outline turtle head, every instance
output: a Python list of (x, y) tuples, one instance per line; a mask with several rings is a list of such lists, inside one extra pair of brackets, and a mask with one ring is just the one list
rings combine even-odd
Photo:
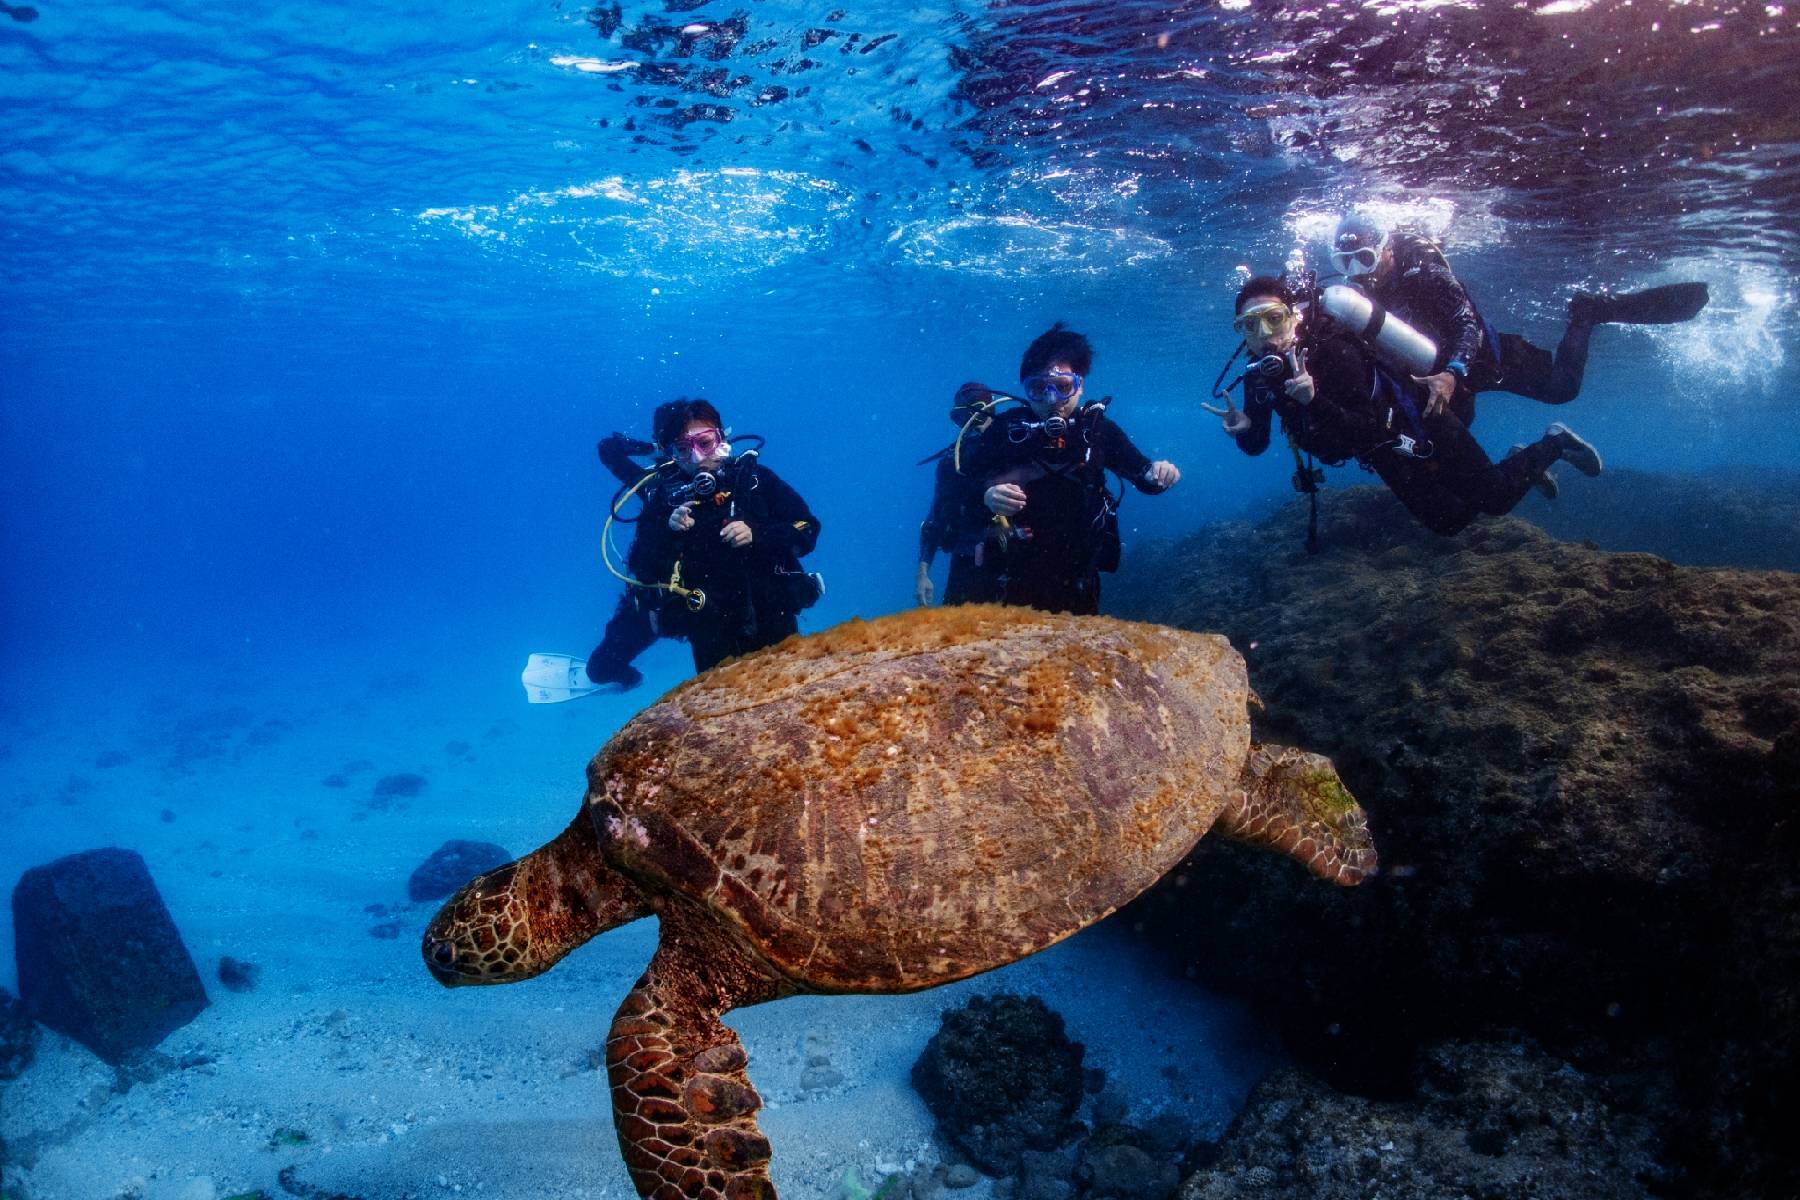
[(1283, 746), (1253, 744), (1240, 777), (1244, 789), (1240, 805), (1230, 806), (1220, 814), (1220, 830), (1242, 841), (1287, 854), (1303, 863), (1317, 878), (1351, 887), (1378, 872), (1378, 859), (1365, 812), (1344, 785), (1330, 760), (1321, 755)]
[(428, 970), (445, 986), (515, 982), (538, 974), (552, 966), (560, 954), (546, 961), (533, 950), (530, 915), (523, 902), (519, 862), (513, 862), (468, 883), (441, 908), (424, 933), (421, 949)]
[(443, 905), (422, 936), (421, 952), (428, 970), (444, 986), (513, 983), (541, 974), (595, 935), (646, 914), (650, 908), (635, 886), (607, 865), (599, 853), (592, 821), (584, 810), (559, 837), (533, 853), (472, 880)]

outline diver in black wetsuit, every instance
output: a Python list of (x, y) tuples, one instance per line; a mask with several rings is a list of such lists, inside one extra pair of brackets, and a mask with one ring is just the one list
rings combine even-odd
[[(594, 682), (631, 687), (642, 678), (630, 662), (660, 635), (689, 641), (697, 672), (728, 658), (778, 642), (798, 631), (797, 616), (823, 593), (819, 578), (802, 570), (798, 559), (814, 548), (821, 526), (798, 493), (761, 463), (755, 450), (734, 457), (717, 410), (704, 399), (680, 399), (659, 406), (652, 421), (656, 438), (670, 459), (646, 485), (637, 534), (626, 557), (635, 584), (621, 600), (601, 642), (588, 659), (587, 674)], [(602, 444), (602, 461), (623, 479), (643, 445), (617, 435)], [(651, 472), (637, 469), (629, 481), (635, 483)]]
[[(642, 674), (632, 665), (635, 658), (656, 641), (657, 634), (652, 615), (652, 606), (644, 602), (639, 589), (628, 587), (621, 596), (605, 628), (601, 642), (590, 655), (586, 665), (586, 675), (596, 684), (622, 691), (633, 689), (642, 681)], [(658, 446), (616, 431), (598, 443), (598, 454), (603, 465), (626, 487), (636, 484), (655, 470), (633, 460), (655, 454)], [(636, 541), (627, 559), (629, 569), (635, 572), (639, 564), (634, 561)]]
[(1422, 526), (1445, 536), (1461, 531), (1479, 514), (1501, 515), (1511, 510), (1533, 485), (1554, 495), (1548, 467), (1565, 460), (1587, 475), (1598, 475), (1602, 462), (1594, 448), (1558, 422), (1535, 443), (1517, 448), (1495, 465), (1453, 411), (1426, 412), (1423, 386), (1381, 367), (1359, 338), (1319, 314), (1320, 325), (1301, 336), (1302, 314), (1283, 280), (1265, 275), (1247, 282), (1237, 295), (1234, 328), (1243, 338), (1251, 362), (1277, 360), (1267, 371), (1254, 366), (1244, 374), (1244, 407), (1206, 408), (1222, 417), (1224, 429), (1245, 453), (1258, 456), (1268, 448), (1273, 415), (1298, 448), (1333, 466), (1354, 459), (1377, 474)]
[(1121, 550), (1114, 497), (1105, 474), (1109, 471), (1145, 494), (1160, 494), (1177, 484), (1181, 472), (1169, 461), (1151, 461), (1107, 415), (1108, 400), (1084, 403), (1084, 384), (1094, 356), (1087, 338), (1057, 323), (1026, 348), (1019, 371), (1026, 406), (997, 414), (969, 454), (965, 443), (965, 470), (983, 481), (982, 502), (992, 515), (990, 550), (997, 550), (1001, 602), (1086, 615), (1098, 612), (1101, 572), (1116, 570)]
[(993, 405), (1008, 399), (978, 383), (968, 383), (959, 388), (949, 415), (959, 431), (959, 441), (935, 456), (934, 485), (930, 508), (921, 524), (914, 598), (919, 606), (931, 606), (936, 592), (928, 570), (940, 550), (949, 557), (948, 575), (942, 599), (945, 605), (998, 602), (1003, 594), (996, 561), (988, 559), (985, 546), (990, 516), (982, 501), (982, 480), (959, 469), (960, 449), (965, 446), (971, 455), (980, 435), (991, 423)]
[(1388, 230), (1367, 214), (1351, 214), (1338, 223), (1330, 256), (1352, 285), (1434, 341), (1439, 353), (1430, 373), (1419, 378), (1429, 390), (1427, 409), (1435, 414), (1450, 404), (1466, 425), (1474, 419), (1473, 393), (1498, 389), (1554, 405), (1572, 401), (1582, 386), (1592, 329), (1602, 323), (1669, 324), (1691, 320), (1708, 301), (1706, 283), (1680, 283), (1622, 295), (1578, 293), (1570, 301), (1570, 321), (1554, 355), (1516, 334), (1502, 334), (1484, 320), (1435, 241), (1419, 235)]

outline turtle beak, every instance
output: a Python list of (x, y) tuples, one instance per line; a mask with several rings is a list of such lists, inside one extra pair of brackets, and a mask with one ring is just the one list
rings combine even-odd
[(422, 942), (421, 951), (426, 965), (436, 980), (446, 986), (458, 986), (471, 981), (469, 977), (457, 969), (455, 944), (450, 940), (434, 937), (428, 932)]

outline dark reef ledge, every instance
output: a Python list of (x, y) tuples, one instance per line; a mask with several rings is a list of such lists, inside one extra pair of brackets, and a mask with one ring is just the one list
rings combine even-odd
[[(1304, 507), (1291, 503), (1259, 523), (1212, 526), (1177, 544), (1132, 547), (1108, 608), (1118, 615), (1225, 633), (1245, 655), (1264, 705), (1257, 736), (1328, 753), (1372, 816), (1385, 873), (1357, 890), (1324, 889), (1288, 862), (1212, 838), (1128, 914), (1195, 979), (1254, 998), (1310, 1070), (1343, 1093), (1428, 1108), (1423, 1065), (1447, 1043), (1525, 1039), (1582, 1077), (1631, 1077), (1633, 1095), (1650, 1097), (1660, 1165), (1618, 1194), (1800, 1195), (1792, 1130), (1800, 1127), (1794, 1080), (1800, 1079), (1800, 836), (1800, 574), (1675, 566), (1661, 558), (1556, 541), (1521, 519), (1485, 520), (1452, 540), (1419, 531), (1384, 491), (1360, 488), (1326, 495), (1318, 555), (1303, 552)], [(1541, 1177), (1531, 1196), (1570, 1195)], [(1240, 1126), (1270, 1120), (1252, 1104)]]

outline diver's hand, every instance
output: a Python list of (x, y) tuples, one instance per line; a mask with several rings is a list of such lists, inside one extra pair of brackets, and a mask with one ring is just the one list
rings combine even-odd
[(984, 502), (991, 512), (1004, 516), (1012, 516), (1022, 511), (1026, 506), (1026, 494), (1020, 486), (1014, 483), (1000, 483), (992, 486), (984, 493)]
[(1292, 360), (1295, 372), (1284, 384), (1285, 395), (1303, 406), (1311, 404), (1315, 396), (1315, 387), (1313, 379), (1307, 371), (1305, 350), (1298, 350)]
[(1225, 396), (1225, 408), (1221, 409), (1202, 402), (1201, 407), (1207, 411), (1221, 417), (1224, 432), (1231, 436), (1236, 437), (1250, 431), (1253, 423), (1247, 413), (1236, 408), (1229, 394)]
[(1429, 390), (1425, 410), (1425, 415), (1437, 415), (1445, 412), (1456, 389), (1457, 377), (1451, 372), (1446, 371), (1428, 376), (1413, 376), (1414, 381), (1424, 385)]
[(749, 546), (753, 539), (753, 531), (744, 521), (734, 520), (724, 525), (721, 531), (721, 540), (730, 547), (737, 548), (743, 548)]
[(693, 510), (699, 502), (690, 500), (672, 510), (668, 522), (669, 530), (676, 532), (685, 532), (691, 529), (695, 523)]
[(1147, 473), (1147, 478), (1163, 490), (1173, 487), (1181, 478), (1180, 471), (1174, 464), (1165, 460), (1158, 460), (1151, 464)]
[(626, 456), (641, 456), (655, 453), (657, 448), (654, 443), (635, 438), (622, 432), (615, 431), (602, 440), (602, 446)]
[(917, 577), (915, 583), (915, 599), (918, 606), (923, 607), (929, 607), (934, 603), (935, 595), (935, 589), (934, 584), (929, 574), (928, 564), (921, 562), (918, 566)]
[(992, 389), (976, 380), (962, 384), (957, 390), (953, 400), (953, 406), (971, 409), (988, 404), (993, 394)]

